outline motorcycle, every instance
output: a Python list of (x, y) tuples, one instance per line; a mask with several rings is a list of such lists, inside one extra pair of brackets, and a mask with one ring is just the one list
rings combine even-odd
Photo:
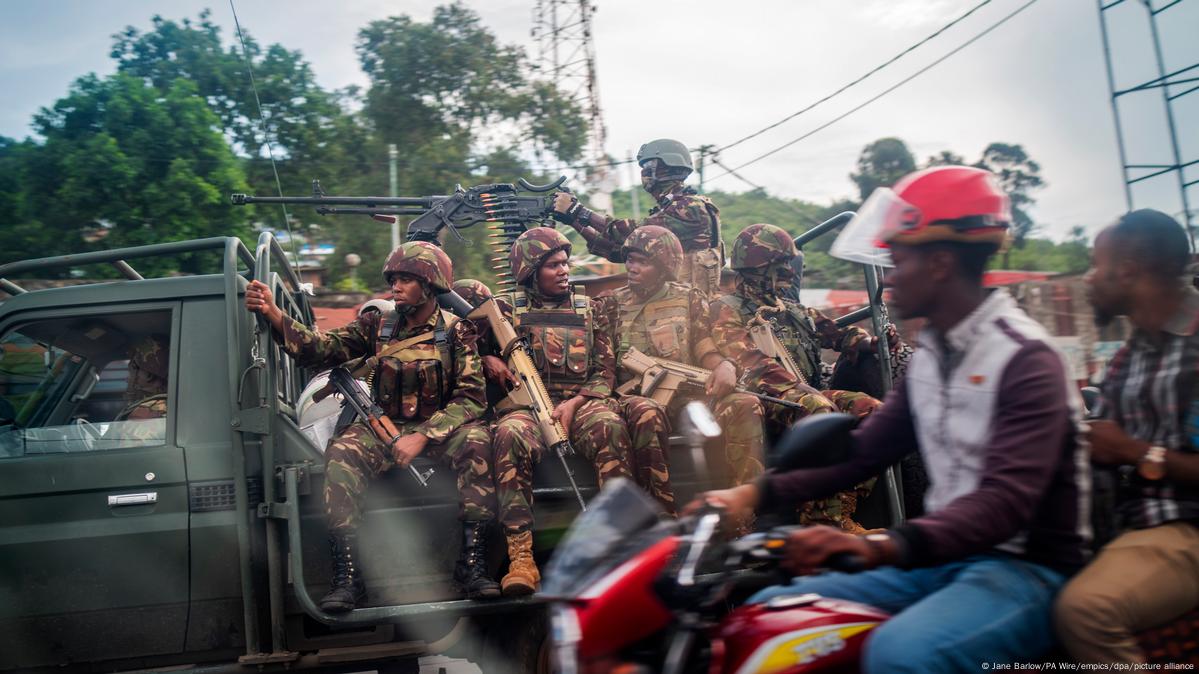
[[(656, 503), (630, 482), (620, 480), (609, 485), (572, 527), (547, 568), (541, 596), (551, 601), (551, 635), (557, 671), (567, 674), (614, 672), (802, 673), (855, 671), (867, 635), (890, 617), (875, 607), (813, 595), (781, 597), (762, 604), (740, 606), (751, 590), (787, 581), (778, 568), (792, 526), (778, 526), (731, 541), (719, 536), (725, 513), (711, 505), (679, 521), (663, 519)], [(841, 454), (833, 439), (844, 436), (855, 421), (845, 415), (826, 415), (795, 427), (779, 444), (785, 448), (776, 470), (832, 462)], [(860, 559), (839, 557), (829, 560), (828, 568), (850, 571), (860, 569)], [(811, 447), (822, 447), (820, 461), (810, 461)]]

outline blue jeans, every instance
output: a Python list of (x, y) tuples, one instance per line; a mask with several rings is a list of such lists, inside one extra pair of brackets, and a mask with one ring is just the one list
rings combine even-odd
[(939, 566), (906, 570), (890, 566), (856, 574), (833, 572), (794, 579), (790, 584), (768, 588), (750, 597), (750, 603), (760, 603), (775, 597), (809, 593), (858, 602), (890, 612), (893, 617), (870, 634), (863, 657), (862, 670), (868, 674), (886, 672), (981, 672), (983, 664), (1026, 662), (1036, 659), (1051, 648), (1054, 642), (1051, 608), (1055, 595), (1066, 579), (1062, 574), (1043, 566), (1000, 555), (986, 554)]

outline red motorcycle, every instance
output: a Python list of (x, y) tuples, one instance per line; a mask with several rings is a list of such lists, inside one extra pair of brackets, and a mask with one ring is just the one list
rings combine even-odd
[[(781, 526), (730, 541), (718, 536), (723, 512), (711, 506), (678, 521), (663, 519), (657, 504), (631, 482), (611, 483), (572, 526), (546, 570), (541, 596), (551, 600), (551, 634), (557, 668), (563, 674), (652, 671), (656, 672), (777, 673), (856, 671), (861, 649), (870, 631), (889, 618), (886, 613), (864, 605), (812, 595), (779, 598), (763, 604), (740, 606), (753, 590), (787, 581), (778, 568), (791, 527)], [(778, 445), (782, 449), (775, 468), (784, 470), (845, 460), (848, 450), (848, 432), (855, 422), (850, 416), (829, 414), (811, 418), (791, 429)], [(828, 567), (851, 571), (861, 567), (857, 559), (840, 557), (830, 560)]]
[[(780, 598), (761, 605), (738, 606), (749, 591), (786, 580), (776, 570), (790, 527), (781, 527), (726, 542), (717, 536), (723, 513), (711, 507), (677, 522), (660, 520), (658, 506), (630, 482), (611, 484), (576, 522), (547, 569), (542, 595), (552, 600), (551, 631), (557, 670), (563, 674), (649, 671), (731, 673), (735, 672), (792, 673), (856, 671), (861, 649), (869, 632), (888, 618), (888, 614), (864, 605), (812, 595)], [(829, 566), (852, 567), (851, 559)]]

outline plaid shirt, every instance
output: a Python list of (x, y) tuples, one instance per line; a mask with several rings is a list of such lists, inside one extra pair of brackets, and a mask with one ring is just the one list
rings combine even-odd
[[(1167, 322), (1159, 338), (1137, 330), (1113, 358), (1104, 382), (1100, 416), (1114, 421), (1133, 438), (1172, 450), (1193, 453), (1199, 451), (1199, 305), (1199, 292), (1188, 287), (1179, 311)], [(1168, 478), (1158, 481), (1147, 481), (1125, 467), (1130, 483), (1122, 493), (1119, 511), (1126, 528), (1146, 528), (1177, 520), (1199, 523), (1199, 487), (1172, 484)]]

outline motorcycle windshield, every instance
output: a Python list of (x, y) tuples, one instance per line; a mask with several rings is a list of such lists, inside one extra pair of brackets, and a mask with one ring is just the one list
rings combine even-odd
[(576, 519), (555, 551), (546, 569), (543, 580), (541, 594), (546, 597), (567, 600), (576, 599), (603, 576), (636, 554), (670, 534), (673, 523), (660, 521), (661, 510), (657, 503), (631, 481), (623, 478), (611, 481), (589, 505), (587, 511)]

